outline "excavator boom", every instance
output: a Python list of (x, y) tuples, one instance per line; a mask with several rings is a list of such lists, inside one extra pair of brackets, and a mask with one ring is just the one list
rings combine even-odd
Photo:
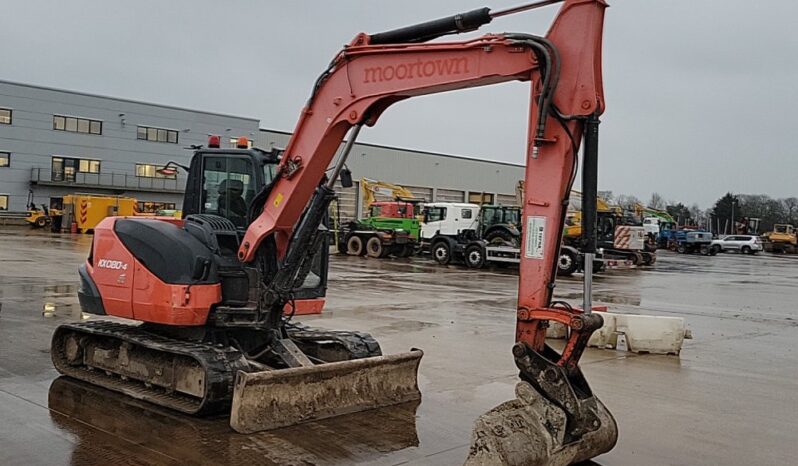
[[(281, 162), (278, 180), (271, 190), (262, 212), (249, 226), (237, 255), (241, 261), (254, 261), (262, 241), (273, 237), (278, 255), (288, 262), (300, 231), (293, 230), (309, 200), (331, 186), (347, 157), (347, 149), (339, 156), (331, 178), (321, 187), (334, 155), (351, 127), (355, 135), (363, 125), (373, 125), (389, 105), (412, 97), (511, 81), (529, 81), (531, 97), (523, 210), (524, 236), (521, 253), (516, 336), (513, 352), (522, 379), (516, 404), (488, 414), (478, 422), (470, 462), (510, 462), (514, 464), (538, 464), (529, 457), (513, 458), (506, 456), (504, 440), (490, 434), (492, 426), (508, 421), (503, 427), (512, 431), (513, 423), (502, 410), (526, 413), (528, 422), (517, 434), (549, 445), (543, 458), (568, 462), (590, 458), (613, 448), (617, 434), (613, 418), (592, 393), (577, 364), (591, 334), (603, 325), (601, 316), (592, 313), (588, 284), (583, 310), (552, 302), (558, 255), (570, 190), (576, 173), (578, 148), (584, 135), (587, 142), (584, 163), (586, 253), (595, 253), (595, 223), (598, 117), (604, 110), (601, 55), (604, 10), (607, 5), (603, 0), (566, 0), (545, 37), (526, 34), (491, 34), (461, 42), (423, 43), (431, 38), (475, 28), (493, 19), (488, 8), (460, 15), (374, 35), (360, 34), (343, 49), (318, 79)], [(557, 352), (545, 344), (546, 329), (551, 321), (567, 325), (571, 333), (562, 352)]]
[[(98, 227), (93, 254), (81, 270), (81, 305), (103, 314), (146, 321), (141, 327), (102, 323), (61, 325), (53, 337), (53, 361), (60, 372), (93, 382), (100, 376), (110, 388), (192, 413), (221, 410), (232, 404), (231, 426), (244, 433), (418, 399), (417, 371), (422, 351), (383, 356), (377, 343), (366, 333), (312, 330), (287, 321), (283, 310), (293, 302), (293, 291), (305, 281), (326, 232), (321, 222), (334, 195), (333, 188), (361, 127), (374, 125), (389, 105), (412, 97), (514, 81), (530, 82), (530, 101), (523, 202), (523, 225), (515, 345), (511, 351), (520, 372), (517, 398), (478, 419), (469, 462), (473, 464), (562, 464), (590, 458), (613, 448), (617, 432), (611, 416), (591, 391), (577, 364), (592, 332), (602, 326), (602, 318), (591, 311), (588, 279), (582, 310), (552, 300), (559, 248), (569, 195), (576, 172), (578, 148), (584, 136), (583, 180), (585, 256), (595, 251), (595, 193), (599, 116), (604, 110), (601, 63), (604, 0), (565, 0), (545, 37), (524, 33), (489, 34), (456, 42), (426, 42), (442, 36), (473, 30), (499, 16), (559, 2), (547, 0), (493, 13), (487, 8), (377, 34), (358, 34), (319, 76), (274, 174), (246, 203), (241, 195), (246, 187), (230, 159), (200, 159), (218, 173), (232, 174), (217, 186), (219, 213), (189, 215), (184, 221), (166, 222), (110, 218)], [(545, 344), (546, 329), (551, 321), (571, 329), (563, 351), (557, 351)], [(335, 163), (330, 166), (348, 132), (349, 136)], [(221, 207), (236, 214), (233, 219), (223, 215)]]

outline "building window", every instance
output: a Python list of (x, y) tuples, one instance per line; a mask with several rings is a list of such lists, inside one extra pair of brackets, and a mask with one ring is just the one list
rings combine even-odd
[(165, 167), (159, 165), (147, 164), (136, 164), (136, 177), (155, 178), (176, 179), (177, 175), (175, 174), (167, 175), (158, 172)]
[(138, 126), (137, 131), (137, 139), (158, 142), (171, 143), (178, 144), (178, 131), (174, 130), (159, 128), (142, 126)]
[(94, 160), (80, 159), (79, 164), (78, 171), (86, 173), (100, 173), (100, 160)]
[(53, 118), (53, 129), (55, 130), (100, 135), (102, 134), (102, 121), (70, 116), (54, 115)]
[(11, 154), (7, 152), (0, 152), (0, 168), (8, 167), (10, 166), (10, 162)]
[(74, 182), (76, 172), (90, 173), (100, 173), (100, 168), (101, 164), (99, 160), (83, 159), (65, 157), (56, 156), (52, 157), (51, 181), (61, 181)]
[(3, 195), (0, 195), (0, 211), (7, 211), (8, 209), (9, 195), (5, 194), (1, 194)]
[(10, 109), (4, 108), (0, 108), (0, 124), (11, 124), (12, 122), (12, 110)]
[(489, 205), (493, 204), (494, 199), (494, 195), (491, 193), (479, 193), (471, 192), (468, 197), (469, 197), (468, 203), (481, 204), (479, 205), (485, 204)]
[(176, 203), (158, 202), (141, 201), (137, 203), (137, 211), (141, 213), (158, 213), (162, 211), (169, 210), (176, 210)]

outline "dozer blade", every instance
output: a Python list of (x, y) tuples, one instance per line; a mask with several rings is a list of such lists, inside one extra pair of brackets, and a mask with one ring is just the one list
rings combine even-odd
[(516, 399), (503, 403), (479, 417), (475, 423), (469, 455), (464, 465), (470, 466), (506, 465), (513, 466), (564, 466), (588, 460), (611, 450), (617, 441), (617, 425), (609, 410), (594, 396), (596, 418), (593, 422), (594, 429), (575, 439), (566, 436), (566, 412), (537, 392), (533, 386), (524, 380), (516, 385)]
[(241, 433), (250, 433), (387, 406), (420, 399), (421, 395), (418, 387), (417, 372), (423, 351), (415, 349), (405, 353), (334, 362), (310, 366), (249, 373), (241, 371), (236, 375), (230, 424), (233, 429)]

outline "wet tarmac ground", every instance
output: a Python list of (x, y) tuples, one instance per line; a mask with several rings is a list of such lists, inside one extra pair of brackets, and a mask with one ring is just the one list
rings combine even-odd
[[(334, 256), (325, 314), (301, 319), (312, 326), (372, 332), (388, 354), (416, 347), (426, 350), (420, 369), (421, 403), (394, 407), (248, 436), (232, 433), (225, 418), (199, 419), (161, 409), (58, 376), (49, 359), (49, 338), (56, 325), (81, 318), (76, 296), (78, 264), (86, 258), (91, 236), (54, 236), (40, 232), (8, 229), (0, 232), (0, 465), (121, 464), (294, 464), (298, 465), (357, 464), (460, 464), (467, 455), (471, 425), (478, 415), (511, 398), (517, 377), (510, 351), (514, 334), (517, 275), (510, 270), (471, 271), (458, 266), (440, 267), (426, 260), (375, 260)], [(594, 460), (600, 465), (794, 465), (798, 456), (798, 256), (724, 254), (715, 257), (683, 256), (661, 251), (654, 269), (607, 272), (595, 279), (596, 301), (608, 304), (613, 311), (685, 317), (695, 339), (686, 341), (681, 356), (638, 355), (592, 348), (584, 354), (582, 367), (593, 389), (619, 421), (620, 439), (614, 450)], [(559, 280), (556, 295), (575, 304), (581, 300), (579, 279)]]

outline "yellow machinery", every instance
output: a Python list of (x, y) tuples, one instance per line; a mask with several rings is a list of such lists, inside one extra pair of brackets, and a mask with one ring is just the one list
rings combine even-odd
[(401, 186), (382, 181), (373, 180), (365, 178), (361, 178), (360, 183), (362, 194), (364, 209), (367, 210), (375, 200), (375, 194), (383, 195), (391, 198), (391, 200), (412, 201), (418, 200), (414, 194), (405, 188)]
[[(622, 207), (610, 204), (601, 197), (597, 197), (597, 223), (596, 227), (597, 245), (601, 248), (603, 258), (621, 260), (633, 265), (652, 265), (656, 260), (655, 252), (646, 242), (645, 228), (640, 225), (631, 225), (625, 224), (624, 211)], [(565, 227), (563, 233), (563, 244), (579, 251), (581, 247), (582, 227), (582, 214), (581, 209), (569, 209), (566, 213)]]
[(131, 216), (136, 215), (137, 200), (135, 198), (119, 196), (108, 196), (85, 194), (72, 194), (63, 197), (63, 213), (61, 219), (61, 231), (71, 231), (74, 223), (77, 232), (84, 233), (94, 229), (97, 224), (105, 218), (111, 216)]
[(63, 214), (61, 210), (53, 209), (45, 210), (44, 207), (40, 209), (29, 209), (26, 214), (25, 221), (32, 226), (36, 228), (43, 228), (52, 224), (52, 217), (59, 217)]
[[(563, 237), (566, 239), (572, 239), (581, 237), (582, 231), (582, 217), (581, 210), (573, 210), (569, 209), (566, 215), (565, 227), (563, 233)], [(613, 206), (606, 202), (606, 201), (599, 197), (597, 200), (597, 212), (599, 215), (604, 214), (611, 214), (617, 217), (621, 217), (623, 213), (622, 209), (618, 206)]]
[(793, 225), (785, 224), (775, 224), (773, 230), (762, 235), (765, 251), (769, 252), (784, 253), (798, 253), (798, 233)]

